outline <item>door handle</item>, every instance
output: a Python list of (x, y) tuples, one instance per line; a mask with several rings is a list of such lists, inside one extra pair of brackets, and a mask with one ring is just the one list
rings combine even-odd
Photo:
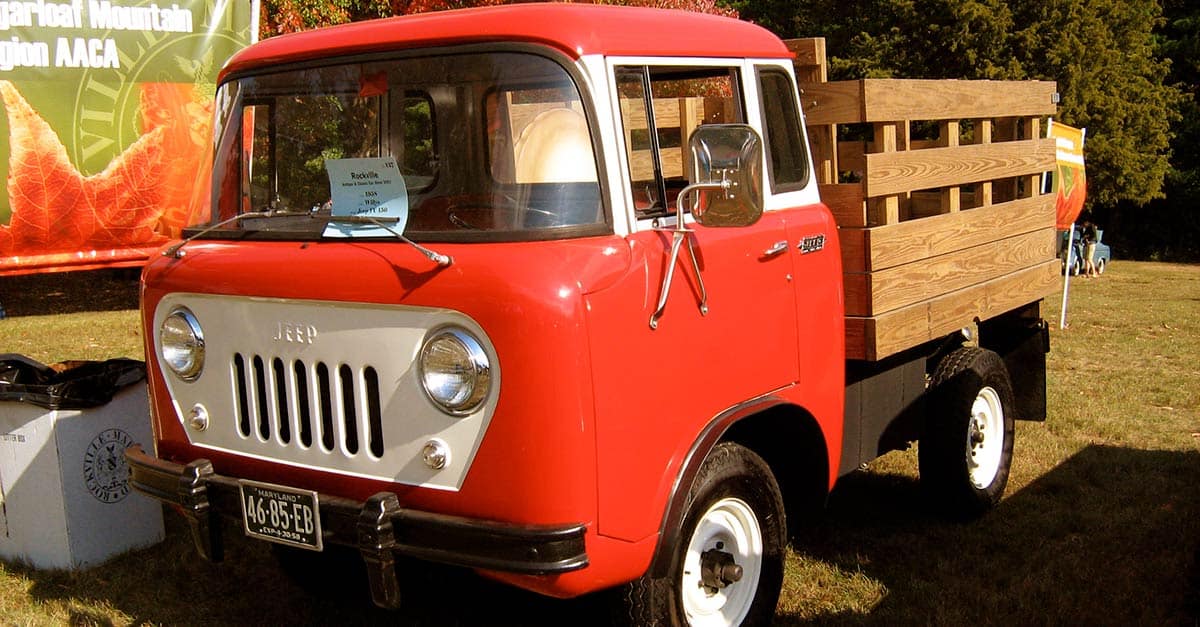
[(786, 251), (788, 247), (787, 241), (779, 241), (763, 252), (763, 257), (772, 257)]

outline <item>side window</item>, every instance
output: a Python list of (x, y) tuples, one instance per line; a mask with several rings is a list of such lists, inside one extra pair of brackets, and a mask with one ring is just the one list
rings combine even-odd
[(758, 75), (761, 90), (764, 139), (772, 191), (777, 193), (800, 190), (806, 185), (809, 171), (807, 151), (804, 141), (804, 134), (796, 103), (795, 90), (787, 74), (779, 69), (759, 68)]
[(677, 194), (687, 183), (691, 169), (688, 141), (692, 132), (700, 125), (745, 122), (736, 67), (646, 67), (618, 67), (616, 76), (630, 177), (638, 218), (666, 215), (673, 206)]

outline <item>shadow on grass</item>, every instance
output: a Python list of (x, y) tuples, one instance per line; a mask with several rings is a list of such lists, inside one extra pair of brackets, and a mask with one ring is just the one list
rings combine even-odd
[[(1200, 542), (1200, 454), (1090, 446), (1008, 498), (990, 515), (970, 524), (945, 523), (923, 513), (915, 481), (904, 476), (859, 474), (847, 477), (834, 493), (827, 512), (807, 528), (795, 551), (848, 572), (860, 572), (884, 585), (888, 594), (867, 613), (809, 613), (777, 616), (776, 624), (1151, 624), (1164, 625), (1195, 624), (1198, 614), (1196, 555)], [(21, 571), (34, 582), (29, 593), (36, 602), (65, 601), (72, 610), (72, 624), (109, 624), (103, 608), (118, 609), (136, 624), (541, 625), (605, 625), (603, 596), (561, 601), (509, 588), (456, 569), (401, 569), (405, 607), (396, 613), (375, 609), (367, 598), (361, 572), (351, 566), (321, 567), (314, 573), (320, 593), (313, 594), (284, 575), (268, 545), (245, 539), (232, 524), (226, 524), (227, 560), (213, 565), (197, 558), (180, 518), (168, 511), (168, 541), (152, 549), (136, 552), (80, 574)]]
[(86, 312), (132, 310), (138, 308), (139, 276), (140, 268), (66, 272), (0, 277), (0, 303), (8, 316), (31, 316)]
[(1092, 445), (1009, 497), (983, 519), (965, 524), (942, 522), (922, 510), (916, 480), (907, 477), (860, 474), (847, 477), (834, 492), (827, 511), (793, 547), (797, 553), (847, 572), (860, 572), (886, 587), (886, 596), (867, 613), (779, 615), (775, 624), (1003, 624), (1196, 625), (1200, 610), (1200, 453), (1138, 450)]
[(372, 605), (361, 563), (353, 552), (314, 555), (321, 558), (299, 581), (286, 575), (271, 545), (245, 538), (234, 524), (225, 520), (226, 558), (220, 565), (206, 562), (195, 553), (185, 523), (172, 511), (166, 510), (167, 540), (156, 547), (127, 554), (96, 568), (78, 573), (36, 571), (16, 566), (9, 567), (33, 581), (28, 595), (37, 602), (62, 602), (70, 608), (72, 624), (103, 625), (114, 624), (103, 608), (112, 608), (128, 616), (129, 624), (208, 625), (395, 625), (418, 626), (477, 625), (606, 625), (603, 597), (593, 596), (570, 600), (552, 599), (485, 580), (466, 570), (425, 564), (400, 569), (403, 608), (388, 612)]

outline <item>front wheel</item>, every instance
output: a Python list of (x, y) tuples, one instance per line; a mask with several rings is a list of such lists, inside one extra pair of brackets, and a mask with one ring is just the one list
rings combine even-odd
[(778, 486), (766, 462), (755, 453), (735, 443), (720, 443), (703, 463), (689, 494), (681, 545), (675, 548), (669, 576), (656, 580), (647, 574), (624, 587), (619, 602), (618, 623), (639, 625), (671, 625), (712, 626), (763, 625), (771, 622), (782, 584), (786, 530), (784, 507)]
[(932, 376), (925, 424), (918, 448), (920, 482), (935, 507), (956, 518), (970, 518), (979, 516), (998, 503), (1007, 483), (1012, 456), (1014, 431), (1014, 398), (1008, 372), (1003, 360), (994, 352), (975, 347), (963, 347), (944, 357)]

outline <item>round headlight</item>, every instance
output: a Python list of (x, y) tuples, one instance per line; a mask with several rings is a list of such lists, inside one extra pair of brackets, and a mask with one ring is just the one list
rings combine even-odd
[(205, 350), (202, 330), (195, 316), (187, 309), (181, 308), (175, 310), (163, 320), (159, 332), (162, 361), (177, 375), (188, 382), (198, 377), (203, 367)]
[(490, 388), (490, 365), (487, 355), (478, 340), (463, 329), (445, 329), (429, 338), (422, 349), (420, 361), (420, 370), (423, 387), (429, 398), (444, 411), (456, 415), (464, 415), (477, 408), (486, 398)]

